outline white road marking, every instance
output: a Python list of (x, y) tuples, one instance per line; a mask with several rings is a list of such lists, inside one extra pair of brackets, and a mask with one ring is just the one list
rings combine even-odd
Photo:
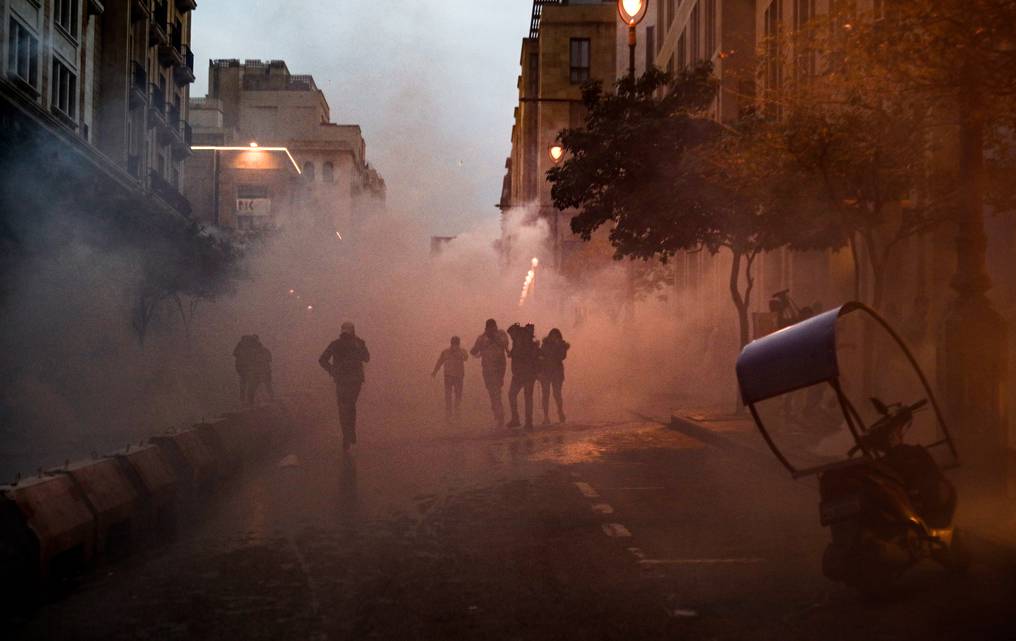
[(623, 525), (618, 523), (606, 523), (601, 526), (606, 535), (613, 538), (630, 538), (632, 535), (630, 531)]
[(583, 482), (576, 482), (575, 484), (579, 491), (587, 498), (599, 498), (599, 494), (597, 492), (592, 486), (587, 483)]
[(614, 511), (613, 507), (608, 504), (604, 503), (600, 503), (594, 504), (591, 507), (593, 511), (602, 514), (612, 514)]
[(708, 565), (731, 564), (753, 564), (764, 563), (766, 559), (745, 557), (746, 558), (719, 558), (677, 559), (649, 559), (641, 558), (638, 562), (643, 565)]

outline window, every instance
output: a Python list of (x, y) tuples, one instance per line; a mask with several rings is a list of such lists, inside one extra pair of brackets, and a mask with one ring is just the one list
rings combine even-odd
[(648, 26), (646, 30), (645, 57), (645, 68), (647, 70), (654, 66), (654, 61), (656, 49), (655, 38), (655, 26)]
[(39, 43), (38, 38), (21, 23), (12, 17), (10, 23), (8, 50), (8, 73), (38, 90), (39, 83), (38, 62), (38, 49)]
[(69, 35), (75, 38), (77, 37), (78, 11), (78, 0), (55, 0), (54, 5), (54, 23)]
[(330, 183), (334, 183), (335, 181), (334, 167), (333, 163), (329, 161), (324, 163), (322, 167), (322, 178), (323, 182)]
[(683, 71), (687, 66), (687, 40), (686, 31), (682, 31), (677, 43), (677, 48), (676, 52), (677, 60), (677, 65), (678, 71)]
[(53, 64), (51, 104), (53, 110), (71, 119), (76, 119), (77, 97), (77, 79), (74, 73), (59, 60), (54, 59)]
[(315, 182), (315, 166), (312, 162), (308, 161), (303, 164), (303, 176), (306, 182)]
[(716, 51), (717, 43), (717, 11), (716, 0), (706, 0), (705, 37), (705, 58), (711, 60)]
[(590, 40), (587, 38), (573, 38), (570, 42), (570, 82), (573, 84), (579, 84), (588, 81), (590, 77)]
[(690, 53), (689, 57), (692, 63), (696, 63), (701, 57), (701, 29), (700, 8), (697, 2), (693, 7), (690, 16)]

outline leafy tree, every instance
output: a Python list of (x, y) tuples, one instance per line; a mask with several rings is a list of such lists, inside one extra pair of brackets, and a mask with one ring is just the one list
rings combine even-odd
[(583, 128), (563, 130), (558, 137), (568, 156), (565, 162), (547, 172), (556, 208), (579, 210), (570, 223), (573, 231), (587, 241), (599, 227), (607, 225), (616, 259), (668, 260), (678, 252), (703, 249), (715, 254), (728, 249), (732, 256), (728, 288), (740, 322), (740, 344), (746, 345), (750, 337), (749, 306), (755, 281), (753, 266), (760, 253), (789, 244), (803, 249), (835, 242), (835, 238), (807, 225), (806, 207), (793, 200), (784, 161), (767, 156), (770, 132), (763, 119), (752, 117), (727, 128), (703, 116), (715, 96), (716, 85), (709, 62), (681, 72), (676, 78), (653, 68), (636, 81), (628, 77), (618, 82), (616, 93), (608, 94), (596, 82), (583, 88), (583, 101), (589, 113)]

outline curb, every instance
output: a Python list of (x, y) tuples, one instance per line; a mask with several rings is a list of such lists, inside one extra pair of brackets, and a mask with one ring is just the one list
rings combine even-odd
[(5, 568), (4, 596), (22, 600), (49, 583), (85, 572), (99, 561), (131, 552), (138, 542), (173, 533), (180, 513), (196, 508), (197, 499), (208, 495), (250, 463), (254, 463), (292, 435), (300, 417), (294, 416), (293, 408), (306, 408), (311, 401), (304, 394), (221, 417), (180, 431), (170, 431), (105, 456), (75, 462), (8, 485), (0, 485), (0, 566)]

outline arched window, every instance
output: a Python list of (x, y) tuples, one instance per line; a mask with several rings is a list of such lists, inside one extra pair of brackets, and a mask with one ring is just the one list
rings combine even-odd
[(323, 182), (330, 183), (335, 182), (334, 167), (332, 162), (328, 161), (323, 164), (322, 171), (322, 178)]
[(314, 163), (310, 161), (306, 161), (303, 166), (303, 176), (306, 182), (315, 182), (315, 168)]

